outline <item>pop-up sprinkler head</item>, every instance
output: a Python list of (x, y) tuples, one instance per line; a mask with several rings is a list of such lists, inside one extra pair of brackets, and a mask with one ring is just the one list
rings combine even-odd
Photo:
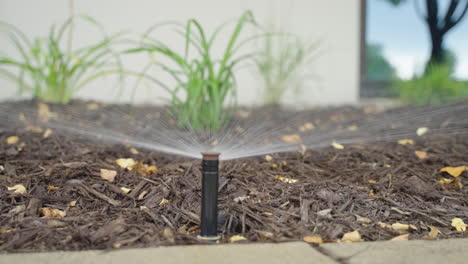
[(202, 193), (201, 216), (201, 231), (199, 237), (200, 239), (215, 241), (220, 239), (217, 233), (218, 203), (218, 193), (219, 161), (219, 157), (220, 153), (202, 153), (203, 158), (202, 163), (202, 170), (203, 174), (202, 179)]

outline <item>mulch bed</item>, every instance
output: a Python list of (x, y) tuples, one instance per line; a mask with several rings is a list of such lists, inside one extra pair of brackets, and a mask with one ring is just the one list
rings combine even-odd
[[(430, 231), (429, 225), (440, 229), (439, 239), (468, 237), (468, 232), (457, 232), (451, 225), (451, 220), (456, 217), (466, 220), (468, 216), (468, 188), (438, 183), (441, 177), (452, 177), (438, 171), (443, 167), (468, 165), (468, 135), (440, 135), (420, 137), (413, 145), (401, 145), (396, 142), (367, 143), (348, 145), (342, 150), (331, 148), (270, 155), (274, 158), (268, 162), (263, 156), (222, 162), (219, 197), (219, 207), (223, 220), (221, 244), (227, 242), (232, 235), (241, 235), (251, 242), (271, 242), (301, 240), (307, 235), (318, 235), (326, 242), (335, 242), (348, 232), (358, 230), (364, 241), (386, 240), (409, 232), (409, 239), (423, 239)], [(201, 185), (200, 161), (141, 150), (137, 153), (122, 145), (102, 144), (55, 132), (45, 139), (42, 134), (5, 124), (0, 124), (0, 250), (9, 252), (99, 249), (207, 243), (197, 239)], [(114, 161), (120, 158), (131, 158), (159, 168), (155, 173), (145, 176), (118, 167)], [(45, 207), (58, 209), (67, 212), (64, 218), (43, 217), (40, 209)], [(116, 170), (118, 174), (113, 183), (100, 178), (100, 169)], [(400, 223), (413, 225), (415, 229), (401, 231), (382, 226), (379, 222), (389, 224)], [(27, 194), (16, 194), (5, 187), (23, 183), (27, 190)], [(323, 120), (336, 113), (342, 113), (344, 108), (335, 108), (324, 112)], [(5, 142), (8, 136), (18, 136), (20, 141), (12, 146)], [(421, 160), (415, 154), (416, 150), (428, 152), (428, 158)], [(277, 179), (277, 175), (297, 180), (294, 184)], [(458, 179), (460, 183), (467, 182), (468, 172), (464, 172)], [(363, 109), (354, 109), (353, 115), (359, 112), (364, 117)], [(125, 195), (120, 187), (133, 189)], [(75, 103), (75, 107), (85, 108), (85, 103)]]

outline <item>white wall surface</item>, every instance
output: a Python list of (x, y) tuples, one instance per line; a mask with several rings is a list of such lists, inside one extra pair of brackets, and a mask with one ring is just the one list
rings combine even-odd
[[(302, 105), (352, 103), (358, 100), (359, 53), (360, 37), (359, 27), (360, 9), (358, 0), (291, 0), (285, 1), (275, 0), (154, 0), (75, 0), (75, 9), (77, 14), (86, 14), (95, 18), (104, 25), (109, 34), (122, 30), (129, 30), (141, 33), (153, 24), (169, 20), (182, 22), (190, 18), (197, 18), (209, 33), (217, 26), (228, 20), (237, 18), (244, 11), (249, 9), (253, 11), (257, 21), (262, 24), (272, 21), (282, 24), (288, 31), (299, 34), (303, 39), (321, 42), (318, 59), (308, 68), (319, 78), (305, 86), (299, 96), (290, 94), (285, 97), (283, 102)], [(61, 23), (69, 16), (68, 1), (64, 0), (0, 0), (0, 19), (15, 25), (21, 29), (30, 37), (47, 34), (51, 23)], [(134, 81), (130, 80), (123, 94), (119, 96), (115, 87), (115, 77), (106, 78), (90, 84), (78, 93), (78, 97), (106, 101), (130, 101)], [(258, 89), (260, 82), (253, 69), (246, 68), (238, 71), (238, 97), (241, 104), (253, 104), (259, 102)], [(79, 47), (99, 39), (97, 32), (85, 24), (79, 23), (75, 26), (74, 47)], [(167, 98), (167, 94), (160, 88), (154, 87), (141, 87), (136, 91), (135, 102), (161, 102), (162, 98)], [(124, 58), (125, 67), (134, 70), (141, 70), (148, 60), (146, 55), (131, 55)], [(15, 85), (0, 79), (0, 101), (15, 95), (16, 90)], [(166, 41), (180, 49), (184, 43), (174, 34), (164, 31), (157, 37)], [(14, 49), (6, 43), (5, 35), (0, 33), (0, 51), (10, 54), (14, 53)], [(219, 53), (224, 47), (225, 39), (220, 41), (221, 46), (214, 50)], [(151, 74), (158, 75), (158, 71)]]

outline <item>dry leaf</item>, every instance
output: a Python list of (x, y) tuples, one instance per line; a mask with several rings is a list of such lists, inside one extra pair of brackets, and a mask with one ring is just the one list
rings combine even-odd
[(428, 157), (428, 156), (427, 152), (423, 151), (415, 151), (415, 155), (421, 160), (427, 159)]
[(402, 140), (398, 140), (398, 144), (403, 145), (414, 145), (414, 140), (410, 139), (400, 139)]
[(392, 229), (397, 230), (405, 231), (409, 230), (410, 226), (407, 224), (403, 224), (396, 222), (398, 223), (395, 223), (391, 225)]
[(347, 129), (350, 131), (357, 131), (358, 129), (359, 128), (355, 125), (350, 125), (352, 126), (348, 126)]
[(120, 188), (124, 194), (128, 194), (131, 190), (130, 188), (122, 187), (120, 187)]
[(55, 191), (59, 189), (59, 187), (50, 185), (47, 187), (48, 191)]
[(3, 234), (13, 232), (17, 230), (15, 229), (5, 229), (7, 230), (3, 229), (0, 229), (0, 234)]
[(341, 150), (344, 149), (344, 146), (334, 141), (333, 140), (332, 144), (331, 144), (333, 148)]
[(300, 135), (298, 134), (293, 134), (291, 135), (286, 135), (281, 138), (284, 142), (289, 143), (301, 143), (302, 140)]
[(55, 208), (45, 207), (44, 207), (40, 209), (42, 215), (46, 217), (60, 218), (64, 218), (66, 216), (66, 212)]
[(262, 231), (257, 231), (255, 232), (259, 233), (260, 237), (263, 239), (270, 239), (274, 237), (274, 234), (272, 232)]
[(282, 181), (286, 183), (291, 183), (289, 184), (295, 183), (299, 180), (295, 179), (291, 179), (293, 178), (284, 177), (279, 175), (275, 175), (277, 176), (273, 176), (277, 179)]
[(299, 151), (302, 155), (306, 155), (305, 154), (307, 150), (307, 147), (303, 144), (301, 144), (300, 147), (300, 151)]
[(450, 167), (445, 167), (439, 170), (441, 171), (438, 172), (446, 172), (451, 175), (451, 176), (456, 177), (460, 176), (464, 171), (468, 170), (468, 166), (464, 166), (452, 167), (448, 166)]
[(456, 188), (460, 189), (463, 188), (463, 184), (461, 183), (461, 179), (457, 178), (455, 178), (454, 182), (453, 180), (453, 184), (454, 184)]
[(142, 176), (148, 176), (157, 171), (158, 169), (157, 167), (153, 165), (151, 166), (148, 165), (143, 163), (140, 161), (139, 161), (132, 167), (134, 168), (130, 169), (136, 172)]
[(366, 223), (368, 224), (372, 222), (372, 220), (368, 218), (359, 216), (360, 215), (356, 215), (356, 221), (362, 223)]
[(392, 229), (392, 225), (381, 222), (378, 222), (378, 226), (382, 228), (388, 229)]
[(117, 172), (113, 170), (101, 169), (100, 170), (100, 176), (101, 178), (106, 180), (110, 182), (113, 182), (117, 174)]
[(30, 125), (28, 124), (25, 129), (26, 131), (30, 131), (36, 133), (42, 133), (43, 129), (42, 128), (38, 126)]
[(7, 138), (5, 142), (10, 145), (15, 144), (19, 141), (19, 137), (17, 136), (11, 136)]
[(442, 177), (439, 180), (439, 184), (445, 185), (443, 184), (449, 184), (456, 188), (461, 189), (463, 188), (463, 184), (461, 182), (460, 178), (455, 178), (449, 179)]
[(193, 233), (198, 231), (202, 228), (199, 226), (194, 226), (190, 227), (187, 231), (189, 233)]
[(162, 206), (170, 202), (168, 201), (170, 200), (168, 200), (164, 198), (163, 198), (159, 204), (159, 206)]
[(43, 136), (43, 138), (47, 138), (53, 134), (53, 131), (52, 130), (48, 128), (44, 133)]
[(129, 171), (133, 169), (133, 165), (134, 167), (136, 164), (135, 160), (134, 160), (130, 158), (121, 158), (116, 160), (116, 164), (122, 168), (129, 170)]
[(16, 184), (18, 185), (15, 185), (11, 187), (7, 187), (8, 190), (10, 191), (14, 191), (14, 193), (22, 194), (26, 194), (27, 192), (26, 188), (21, 184)]
[(169, 125), (171, 125), (172, 126), (176, 124), (176, 121), (172, 119), (169, 119), (168, 121)]
[(315, 128), (314, 124), (310, 122), (308, 122), (304, 124), (303, 127), (307, 130), (311, 130)]
[(389, 240), (392, 241), (407, 241), (409, 238), (409, 234), (407, 233), (405, 234), (403, 234), (395, 237)]
[(48, 122), (50, 115), (49, 107), (47, 104), (43, 103), (39, 103), (37, 109), (38, 119), (42, 122)]
[(455, 179), (449, 179), (441, 177), (439, 181), (439, 184), (448, 184), (453, 183)]
[(121, 247), (123, 245), (120, 243), (113, 243), (112, 246), (112, 248), (117, 249)]
[(323, 242), (322, 238), (319, 236), (313, 235), (311, 236), (304, 236), (303, 241), (307, 243), (316, 244), (322, 244)]
[(427, 236), (426, 236), (423, 238), (430, 239), (436, 239), (439, 233), (441, 233), (439, 229), (440, 228), (438, 228), (434, 226), (429, 226), (430, 230), (430, 231)]
[(237, 126), (235, 127), (235, 131), (239, 133), (242, 133), (246, 130), (242, 128), (243, 127)]
[(67, 226), (67, 223), (64, 222), (59, 220), (49, 220), (45, 223), (49, 226), (57, 228), (63, 227)]
[[(151, 173), (150, 174), (154, 172), (158, 171), (158, 168), (154, 165), (150, 165), (152, 166), (148, 166), (147, 169), (147, 173)], [(185, 170), (181, 169), (183, 173), (183, 171)]]
[(369, 196), (375, 199), (377, 199), (381, 198), (381, 196), (374, 194), (374, 192), (372, 189), (369, 193)]
[(139, 154), (138, 150), (132, 147), (131, 149), (130, 147), (130, 152), (135, 155)]
[(88, 110), (92, 110), (90, 111), (97, 110), (99, 107), (100, 106), (96, 103), (90, 103), (89, 104), (88, 103), (86, 107), (87, 109)]
[(458, 232), (465, 232), (468, 225), (464, 223), (464, 221), (460, 218), (453, 218), (451, 224), (451, 226), (455, 227)]
[(233, 243), (241, 241), (245, 241), (248, 240), (244, 237), (239, 235), (233, 235), (235, 236), (231, 236), (228, 241), (231, 243)]
[(237, 203), (239, 203), (249, 198), (249, 196), (239, 196), (233, 199), (233, 201)]
[(184, 225), (182, 226), (177, 229), (177, 233), (186, 234), (188, 234), (187, 227), (188, 226)]
[(265, 160), (269, 162), (270, 161), (274, 158), (271, 157), (273, 156), (267, 155), (265, 156)]
[(362, 241), (361, 235), (358, 230), (355, 230), (355, 231), (347, 233), (344, 234), (341, 240), (341, 241), (346, 242), (358, 242)]
[(377, 113), (379, 111), (374, 107), (369, 106), (367, 107), (366, 107), (363, 109), (364, 113), (369, 114)]
[(453, 184), (456, 188), (461, 189), (463, 188), (463, 184), (461, 183), (461, 179), (459, 178), (455, 178)]
[(299, 131), (303, 132), (315, 129), (315, 127), (313, 123), (309, 122), (306, 123), (299, 127)]
[(163, 237), (170, 241), (172, 244), (174, 241), (174, 234), (170, 228), (166, 227), (165, 229), (164, 227), (163, 234), (162, 232)]
[(332, 209), (330, 208), (326, 209), (324, 209), (317, 212), (317, 215), (328, 218), (331, 218), (331, 213)]
[(26, 146), (26, 143), (22, 142), (18, 144), (17, 149), (18, 151), (22, 151)]
[(246, 118), (250, 116), (250, 112), (246, 110), (238, 110), (237, 113), (241, 118)]
[(417, 136), (421, 136), (427, 133), (429, 130), (427, 127), (421, 127), (417, 129), (416, 132)]
[(144, 198), (148, 192), (149, 191), (144, 191), (140, 193), (137, 199), (140, 200), (144, 199)]
[(70, 202), (69, 201), (68, 206), (72, 207), (76, 206), (77, 201), (75, 200)]

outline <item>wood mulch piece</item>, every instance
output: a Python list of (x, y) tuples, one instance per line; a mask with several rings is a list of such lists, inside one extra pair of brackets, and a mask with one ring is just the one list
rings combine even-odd
[[(451, 177), (439, 172), (442, 167), (468, 165), (468, 135), (435, 135), (418, 138), (414, 145), (400, 145), (395, 142), (384, 142), (348, 145), (342, 150), (330, 148), (307, 151), (304, 155), (297, 152), (272, 155), (271, 162), (259, 157), (221, 162), (219, 208), (225, 225), (219, 227), (223, 234), (222, 244), (231, 236), (239, 233), (251, 242), (271, 242), (300, 240), (307, 235), (317, 235), (330, 242), (340, 239), (345, 233), (358, 230), (365, 241), (387, 240), (404, 233), (410, 232), (410, 239), (423, 239), (430, 231), (429, 225), (440, 228), (439, 239), (468, 237), (468, 232), (457, 232), (451, 225), (451, 219), (458, 217), (468, 222), (468, 188), (439, 184), (440, 177)], [(101, 249), (207, 243), (197, 239), (201, 185), (200, 161), (140, 150), (134, 155), (127, 146), (102, 144), (55, 132), (45, 139), (42, 134), (3, 124), (0, 128), (0, 252)], [(118, 167), (114, 161), (119, 158), (131, 158), (160, 168), (154, 173), (146, 177)], [(44, 217), (41, 212), (42, 207), (54, 208), (67, 212), (64, 218)], [(401, 231), (380, 227), (379, 222), (389, 224), (398, 223), (415, 225), (416, 229)], [(118, 172), (113, 183), (100, 178), (100, 169), (114, 170)], [(5, 187), (23, 183), (28, 194), (16, 194)], [(10, 146), (5, 143), (6, 138), (13, 135), (19, 136), (21, 142)], [(426, 151), (430, 156), (422, 161), (414, 154), (415, 150)], [(295, 184), (276, 179), (277, 175), (297, 180)], [(468, 172), (464, 172), (459, 178), (462, 184), (467, 181)], [(133, 189), (125, 195), (120, 187)]]

